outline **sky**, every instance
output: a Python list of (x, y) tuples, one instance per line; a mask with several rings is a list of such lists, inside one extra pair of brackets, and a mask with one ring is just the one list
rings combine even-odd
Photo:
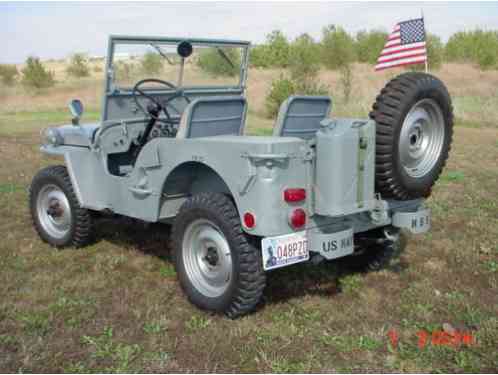
[(358, 2), (300, 2), (137, 2), (104, 2), (100, 3), (86, 2), (72, 2), (60, 3), (46, 2), (26, 3), (0, 2), (0, 37), (2, 47), (0, 51), (0, 63), (16, 63), (24, 61), (29, 56), (36, 56), (42, 59), (65, 57), (74, 52), (83, 52), (92, 55), (105, 55), (109, 34), (148, 35), (184, 37), (208, 37), (249, 40), (253, 43), (263, 42), (268, 33), (277, 28), (292, 39), (303, 33), (308, 33), (317, 40), (320, 36), (322, 28), (329, 24), (341, 25), (349, 32), (353, 33), (363, 29), (379, 29), (390, 31), (397, 22), (420, 16), (423, 10), (427, 31), (439, 36), (445, 41), (455, 31), (470, 30), (478, 27), (489, 30), (498, 28), (498, 3), (464, 2), (455, 3), (395, 2), (362, 3)]

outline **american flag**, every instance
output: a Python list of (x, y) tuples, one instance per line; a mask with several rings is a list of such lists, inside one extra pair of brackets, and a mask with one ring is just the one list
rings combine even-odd
[(375, 69), (377, 71), (394, 67), (415, 64), (424, 63), (427, 61), (426, 38), (423, 18), (401, 22), (396, 25), (393, 31), (389, 36), (385, 45), (377, 61)]

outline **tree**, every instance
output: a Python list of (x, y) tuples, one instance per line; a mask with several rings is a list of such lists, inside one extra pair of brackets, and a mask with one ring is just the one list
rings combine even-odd
[(144, 55), (141, 62), (142, 69), (145, 74), (151, 75), (155, 75), (159, 73), (162, 69), (163, 67), (163, 62), (162, 58), (159, 54), (152, 52), (148, 52), (144, 54)]
[(256, 45), (250, 49), (249, 61), (251, 66), (261, 68), (266, 68), (270, 67), (270, 61), (268, 57), (269, 46), (265, 44)]
[(323, 29), (322, 46), (322, 62), (327, 68), (335, 70), (353, 62), (355, 58), (354, 41), (352, 37), (343, 29), (334, 25), (329, 25)]
[(308, 34), (302, 34), (290, 45), (289, 54), (289, 68), (293, 79), (301, 80), (314, 79), (319, 71), (319, 64), (320, 60), (319, 53), (319, 47)]
[(289, 43), (286, 37), (280, 30), (275, 30), (267, 35), (267, 53), (268, 57), (269, 65), (273, 67), (287, 67), (289, 60), (289, 54), (290, 48)]
[(240, 73), (241, 58), (239, 49), (235, 48), (223, 48), (210, 48), (201, 52), (197, 62), (198, 66), (203, 70), (215, 76), (235, 76)]
[(54, 73), (45, 69), (39, 58), (30, 56), (26, 61), (26, 66), (22, 70), (22, 83), (24, 86), (39, 89), (47, 88), (52, 86), (55, 84)]
[(498, 60), (498, 33), (495, 31), (485, 31), (479, 29), (472, 31), (454, 33), (449, 39), (445, 48), (445, 56), (448, 61), (457, 62), (470, 62), (477, 63), (481, 69), (497, 68), (496, 67)]
[(0, 64), (0, 76), (2, 80), (3, 83), (8, 86), (12, 86), (15, 82), (16, 78), (19, 74), (16, 65)]
[(388, 35), (386, 32), (378, 30), (374, 30), (372, 31), (359, 31), (356, 35), (355, 50), (358, 61), (364, 63), (375, 64), (386, 42)]
[(71, 56), (70, 63), (66, 70), (67, 74), (71, 76), (79, 78), (86, 77), (90, 75), (90, 70), (89, 70), (85, 55), (81, 53), (76, 53)]

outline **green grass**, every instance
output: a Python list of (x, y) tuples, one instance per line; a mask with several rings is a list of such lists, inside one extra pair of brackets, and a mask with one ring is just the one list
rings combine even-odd
[[(496, 258), (498, 253), (497, 130), (486, 126), (476, 129), (466, 126), (457, 126), (450, 159), (428, 202), (433, 214), (431, 234), (404, 237), (405, 246), (397, 268), (368, 273), (357, 273), (334, 262), (317, 266), (299, 265), (269, 273), (264, 303), (252, 315), (236, 320), (198, 310), (189, 303), (178, 284), (168, 245), (169, 228), (161, 225), (144, 226), (118, 218), (98, 220), (96, 243), (83, 249), (54, 250), (41, 241), (31, 227), (27, 203), (27, 189), (33, 174), (43, 166), (60, 162), (44, 158), (38, 151), (38, 129), (53, 124), (70, 122), (68, 111), (46, 111), (0, 114), (0, 148), (3, 154), (0, 169), (0, 313), (0, 369), (5, 372), (68, 372), (83, 373), (106, 372), (283, 372), (491, 372), (496, 370), (498, 331), (498, 268)], [(430, 344), (419, 349), (417, 333), (441, 330), (445, 322), (462, 331), (470, 331), (476, 338), (476, 345), (450, 348)], [(269, 135), (274, 122), (249, 112), (247, 129), (250, 134)], [(391, 328), (399, 333), (399, 346), (391, 348), (388, 333)], [(99, 118), (96, 111), (84, 115), (85, 122)]]
[[(29, 133), (37, 130), (41, 130), (48, 126), (54, 125), (69, 124), (71, 123), (71, 115), (69, 111), (70, 110), (63, 109), (59, 110), (47, 111), (36, 111), (30, 112), (26, 111), (14, 112), (0, 112), (0, 135), (7, 135)], [(82, 118), (82, 123), (96, 121), (100, 120), (100, 112), (93, 110), (86, 110)]]

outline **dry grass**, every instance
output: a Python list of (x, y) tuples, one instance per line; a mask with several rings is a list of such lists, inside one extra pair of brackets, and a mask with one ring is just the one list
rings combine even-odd
[[(498, 71), (479, 71), (470, 65), (460, 64), (445, 64), (440, 70), (434, 73), (445, 82), (452, 96), (456, 115), (459, 120), (469, 126), (498, 128)], [(4, 88), (0, 94), (0, 114), (22, 111), (37, 112), (65, 108), (69, 99), (79, 97), (88, 109), (99, 110), (101, 105), (103, 86), (103, 72), (93, 72), (93, 66), (104, 64), (92, 61), (91, 78), (75, 79), (67, 78), (64, 62), (47, 62), (47, 68), (55, 72), (57, 82), (55, 87), (48, 89), (41, 93), (29, 93), (20, 86), (13, 88)], [(363, 64), (354, 64), (352, 98), (348, 103), (344, 103), (339, 73), (334, 71), (320, 71), (320, 82), (329, 86), (334, 102), (333, 114), (337, 116), (353, 116), (364, 117), (369, 111), (376, 96), (387, 80), (402, 72), (402, 70), (393, 70), (375, 74), (371, 66)], [(250, 112), (257, 117), (264, 117), (264, 102), (272, 81), (282, 74), (282, 70), (271, 70), (251, 69), (249, 73), (248, 88), (247, 92)], [(193, 67), (188, 67), (187, 73), (198, 81), (202, 75)], [(204, 83), (217, 83), (220, 79), (204, 78)], [(174, 68), (166, 66), (165, 70), (169, 71)]]
[[(43, 157), (39, 152), (35, 127), (26, 126), (24, 132), (0, 132), (0, 150), (2, 157), (0, 168), (0, 231), (3, 235), (0, 247), (0, 372), (375, 372), (496, 372), (498, 365), (498, 190), (498, 129), (494, 123), (479, 122), (479, 115), (491, 117), (491, 113), (479, 114), (480, 103), (471, 110), (465, 107), (462, 116), (482, 129), (457, 126), (449, 162), (429, 201), (433, 214), (433, 230), (426, 235), (404, 237), (404, 253), (393, 267), (377, 273), (356, 273), (333, 262), (319, 266), (301, 265), (270, 273), (264, 301), (254, 314), (236, 321), (201, 312), (188, 303), (176, 281), (167, 244), (169, 227), (161, 225), (148, 225), (124, 219), (103, 219), (99, 222), (97, 243), (84, 249), (58, 251), (41, 242), (31, 227), (27, 205), (27, 188), (34, 173), (43, 166), (61, 162)], [(65, 106), (71, 92), (97, 107), (100, 100), (100, 82), (89, 78), (81, 89), (76, 82), (60, 84), (40, 97), (2, 95), (0, 114), (4, 116), (7, 102), (11, 111), (53, 111)], [(455, 98), (474, 97), (496, 101), (496, 72), (486, 72), (482, 82), (476, 83), (479, 73), (468, 67), (446, 65), (440, 74), (448, 84)], [(335, 112), (365, 114), (376, 92), (387, 77), (372, 75), (365, 66), (355, 66), (355, 91), (360, 99), (341, 109), (340, 94)], [(249, 100), (254, 109), (249, 118), (251, 132), (268, 132), (273, 122), (255, 115), (262, 106), (262, 96), (277, 71), (251, 71)], [(451, 347), (429, 345), (419, 350), (417, 332), (441, 330), (445, 322), (461, 331), (470, 332), (475, 338), (474, 345)], [(339, 83), (337, 73), (322, 72), (322, 79), (333, 87)], [(392, 329), (399, 333), (398, 348), (389, 346), (388, 332)], [(458, 69), (469, 86), (468, 91), (459, 79)], [(17, 115), (19, 127), (28, 120)], [(38, 126), (47, 126), (49, 121), (40, 119)]]

